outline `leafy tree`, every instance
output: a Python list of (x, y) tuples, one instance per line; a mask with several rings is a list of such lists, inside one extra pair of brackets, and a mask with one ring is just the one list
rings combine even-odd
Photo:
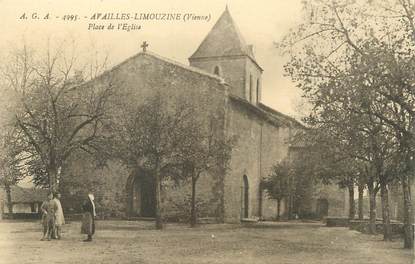
[(202, 174), (207, 173), (220, 175), (224, 175), (229, 168), (229, 163), (231, 156), (232, 148), (236, 141), (235, 137), (228, 139), (220, 132), (222, 131), (218, 123), (218, 119), (212, 116), (207, 122), (200, 122), (193, 116), (192, 126), (193, 130), (188, 130), (185, 132), (187, 135), (187, 140), (180, 146), (179, 153), (180, 158), (183, 165), (183, 172), (187, 177), (191, 179), (191, 187), (192, 191), (191, 198), (190, 223), (191, 227), (195, 226), (197, 222), (196, 201), (196, 192), (197, 182)]
[(363, 180), (361, 172), (363, 164), (357, 159), (350, 156), (346, 150), (350, 147), (350, 143), (346, 139), (340, 140), (333, 132), (333, 127), (329, 133), (329, 126), (318, 126), (314, 125), (311, 129), (307, 129), (302, 132), (294, 136), (293, 142), (302, 142), (301, 155), (296, 158), (297, 170), (303, 173), (313, 180), (313, 182), (326, 185), (331, 184), (335, 184), (342, 188), (347, 188), (349, 193), (349, 218), (353, 219), (355, 215), (354, 189), (355, 185), (359, 185), (359, 181)]
[(155, 183), (155, 193), (156, 203), (155, 207), (156, 225), (157, 230), (163, 228), (163, 219), (161, 201), (164, 180), (171, 179), (178, 182), (185, 177), (182, 172), (183, 167), (182, 156), (180, 149), (189, 141), (189, 132), (196, 129), (190, 118), (193, 114), (193, 108), (187, 103), (179, 99), (166, 101), (161, 94), (155, 94), (140, 105), (126, 104), (120, 110), (120, 115), (117, 122), (114, 126), (115, 136), (115, 140), (117, 148), (115, 152), (117, 157), (129, 168), (133, 170), (137, 168), (141, 168), (149, 172), (153, 178)]
[(0, 183), (6, 192), (8, 209), (9, 213), (13, 213), (13, 207), (11, 193), (11, 187), (17, 184), (20, 180), (24, 178), (22, 163), (27, 157), (20, 155), (19, 151), (17, 148), (16, 139), (12, 129), (10, 127), (6, 127), (1, 136), (0, 141), (1, 146), (0, 157)]
[(293, 182), (294, 177), (292, 167), (287, 160), (284, 160), (273, 166), (270, 175), (266, 178), (262, 179), (261, 183), (261, 187), (266, 190), (269, 197), (277, 201), (277, 220), (280, 220), (280, 212), (281, 202), (283, 199), (287, 199), (294, 193), (295, 189)]
[[(322, 123), (328, 123), (342, 133), (339, 139), (347, 135), (352, 137), (352, 145), (348, 152), (365, 163), (363, 172), (371, 198), (371, 216), (372, 226), (375, 218), (374, 211), (376, 192), (381, 189), (384, 229), (384, 238), (388, 240), (388, 184), (397, 180), (401, 182), (404, 195), (405, 213), (405, 248), (412, 248), (410, 228), (411, 224), (410, 214), (411, 208), (409, 186), (409, 177), (412, 173), (414, 110), (413, 68), (414, 20), (412, 9), (414, 5), (412, 1), (329, 1), (305, 1), (306, 16), (303, 23), (283, 41), (292, 58), (286, 68), (288, 72), (304, 91), (307, 98), (314, 108), (314, 117)], [(341, 123), (331, 122), (342, 119)]]

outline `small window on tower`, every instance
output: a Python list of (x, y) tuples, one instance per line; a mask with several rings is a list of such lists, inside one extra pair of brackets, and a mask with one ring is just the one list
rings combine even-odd
[(220, 71), (219, 66), (215, 66), (214, 70), (214, 74), (220, 76)]
[(252, 92), (253, 84), (253, 77), (254, 76), (250, 75), (249, 88), (249, 102), (252, 102), (253, 96)]
[(256, 90), (256, 102), (259, 103), (260, 94), (258, 93), (260, 93), (259, 89), (260, 85), (260, 81), (261, 80), (257, 79)]

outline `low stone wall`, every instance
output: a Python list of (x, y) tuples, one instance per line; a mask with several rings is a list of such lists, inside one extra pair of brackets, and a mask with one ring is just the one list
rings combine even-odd
[[(137, 217), (137, 219), (134, 219), (134, 217), (118, 216), (113, 216), (105, 214), (96, 214), (98, 215), (94, 218), (97, 220), (148, 220), (144, 217), (140, 217), (142, 218)], [(74, 213), (70, 214), (65, 214), (65, 221), (69, 221), (67, 222), (74, 221), (81, 221), (83, 216), (83, 214), (81, 213)]]
[(3, 213), (1, 218), (7, 220), (5, 219), (27, 220), (37, 220), (41, 218), (41, 215), (38, 213), (11, 213), (13, 214), (7, 213)]
[[(348, 218), (342, 217), (329, 217), (325, 219), (327, 228), (328, 227), (348, 227), (352, 230), (354, 230), (358, 231), (362, 233), (369, 234), (370, 232), (369, 225), (369, 221), (368, 219), (360, 220), (349, 220)], [(403, 233), (403, 223), (394, 221), (390, 223), (392, 235), (395, 236), (401, 236)], [(383, 233), (383, 225), (382, 220), (378, 219), (377, 218), (376, 225), (376, 232), (379, 233)]]
[[(368, 234), (370, 233), (369, 224), (369, 220), (365, 219), (366, 220), (354, 220), (350, 221), (350, 226), (349, 224), (350, 229), (358, 231), (363, 233)], [(399, 222), (392, 222), (390, 223), (392, 235), (402, 235), (403, 233), (403, 223)], [(383, 225), (382, 221), (377, 220), (376, 223), (376, 232), (378, 233), (382, 233), (383, 231)]]
[(65, 214), (65, 221), (69, 222), (74, 221), (78, 221), (82, 220), (82, 214), (80, 213), (76, 214)]
[(326, 226), (329, 227), (349, 227), (350, 222), (349, 219), (350, 218), (340, 217), (328, 217), (324, 220), (326, 221)]

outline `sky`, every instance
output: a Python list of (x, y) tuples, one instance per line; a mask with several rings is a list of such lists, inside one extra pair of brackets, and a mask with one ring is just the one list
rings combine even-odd
[[(288, 77), (284, 76), (283, 66), (285, 60), (274, 46), (274, 42), (279, 41), (290, 29), (300, 22), (301, 16), (301, 0), (211, 0), (207, 1), (195, 0), (134, 0), (89, 0), (53, 1), (40, 0), (36, 1), (10, 0), (0, 0), (0, 57), (24, 41), (33, 47), (41, 49), (47, 44), (47, 39), (57, 40), (62, 39), (75, 39), (78, 50), (95, 50), (109, 55), (110, 65), (114, 65), (139, 52), (141, 43), (145, 40), (149, 45), (149, 50), (163, 56), (188, 65), (187, 58), (193, 53), (225, 9), (227, 5), (234, 20), (248, 44), (253, 44), (257, 61), (264, 68), (262, 102), (281, 112), (297, 117), (297, 106), (300, 99), (300, 92)], [(135, 21), (107, 20), (95, 21), (90, 18), (96, 13), (178, 13), (183, 14), (192, 13), (203, 16), (210, 16), (210, 21)], [(89, 24), (94, 23), (106, 26), (110, 23), (116, 24), (123, 23), (141, 25), (141, 29), (128, 32), (120, 30), (88, 30)], [(61, 19), (65, 15), (78, 15), (78, 21), (65, 21)], [(30, 19), (34, 12), (40, 19)], [(42, 18), (49, 13), (49, 19)], [(20, 19), (24, 14), (28, 19)]]

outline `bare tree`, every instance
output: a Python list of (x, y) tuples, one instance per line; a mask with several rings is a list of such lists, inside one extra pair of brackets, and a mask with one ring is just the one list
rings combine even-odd
[(59, 189), (59, 178), (66, 162), (75, 151), (82, 150), (92, 154), (101, 150), (106, 137), (103, 129), (108, 118), (109, 100), (114, 92), (115, 85), (108, 76), (104, 76), (98, 81), (85, 81), (82, 72), (75, 70), (77, 61), (76, 50), (65, 42), (55, 49), (50, 46), (48, 41), (46, 48), (36, 52), (25, 45), (20, 49), (16, 49), (11, 53), (2, 73), (7, 82), (7, 86), (14, 91), (17, 101), (14, 111), (15, 125), (20, 138), (19, 143), (25, 153), (29, 153), (33, 157), (27, 163), (29, 172), (33, 173), (35, 184), (49, 187), (51, 189)]

